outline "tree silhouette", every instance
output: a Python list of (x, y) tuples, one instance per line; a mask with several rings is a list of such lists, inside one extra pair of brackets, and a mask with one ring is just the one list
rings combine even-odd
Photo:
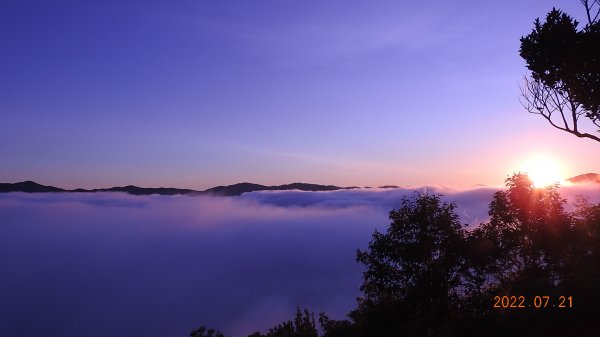
[(247, 337), (318, 337), (318, 334), (315, 323), (314, 313), (310, 313), (306, 308), (302, 312), (298, 306), (294, 320), (284, 322), (270, 329), (268, 333), (264, 335), (259, 332), (255, 332)]
[(325, 337), (357, 337), (359, 336), (355, 325), (351, 321), (347, 320), (333, 320), (328, 317), (323, 311), (319, 315), (319, 322), (324, 334), (322, 335)]
[(224, 337), (224, 334), (211, 328), (207, 329), (204, 325), (194, 330), (190, 333), (190, 337)]
[(480, 295), (489, 300), (496, 295), (508, 295), (523, 296), (528, 299), (543, 295), (556, 299), (562, 296), (572, 296), (577, 299), (577, 305), (565, 311), (554, 306), (539, 310), (524, 308), (519, 311), (508, 309), (492, 309), (489, 303), (480, 303), (479, 309), (487, 321), (484, 330), (492, 329), (502, 335), (574, 335), (587, 336), (596, 334), (595, 311), (600, 295), (599, 251), (594, 249), (600, 242), (595, 230), (600, 226), (600, 206), (592, 205), (580, 198), (575, 211), (570, 213), (565, 210), (566, 201), (560, 196), (557, 186), (536, 189), (525, 174), (516, 174), (506, 180), (507, 189), (496, 193), (490, 205), (490, 221), (481, 225), (470, 233), (471, 248), (475, 251), (469, 263), (483, 279)]
[[(547, 15), (544, 24), (538, 18), (534, 22), (534, 28), (530, 34), (521, 38), (520, 55), (526, 62), (531, 74), (530, 78), (525, 78), (525, 83), (521, 88), (521, 103), (531, 113), (540, 115), (556, 128), (582, 138), (587, 138), (600, 142), (600, 137), (593, 133), (600, 129), (600, 24), (598, 20), (600, 13), (600, 0), (580, 0), (586, 9), (587, 23), (582, 29), (578, 30), (579, 22), (563, 12), (554, 8)], [(582, 116), (588, 123), (583, 123)]]
[(496, 292), (511, 291), (524, 296), (534, 296), (543, 292), (552, 292), (563, 279), (563, 261), (567, 255), (568, 249), (567, 244), (573, 240), (573, 218), (563, 209), (566, 201), (560, 197), (556, 185), (545, 188), (535, 188), (526, 174), (516, 174), (506, 180), (507, 190), (496, 192), (490, 205), (490, 221), (482, 225), (471, 233), (474, 242), (480, 243), (485, 242), (488, 248), (486, 252), (481, 251), (477, 252), (486, 257), (485, 262), (478, 264), (477, 268), (486, 274), (487, 286)]
[(370, 334), (381, 336), (394, 336), (401, 334), (427, 335), (443, 326), (451, 315), (457, 304), (459, 296), (465, 285), (465, 268), (464, 249), (465, 232), (455, 211), (455, 205), (442, 202), (438, 195), (416, 194), (413, 199), (406, 198), (402, 200), (400, 209), (390, 211), (389, 217), (392, 221), (386, 233), (375, 232), (367, 250), (357, 252), (357, 261), (365, 265), (364, 280), (361, 289), (364, 294), (359, 303), (359, 308), (350, 316), (358, 322), (366, 324)]

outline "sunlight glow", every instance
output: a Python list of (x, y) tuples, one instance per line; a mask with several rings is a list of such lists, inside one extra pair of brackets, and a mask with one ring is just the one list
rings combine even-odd
[(558, 162), (551, 158), (546, 156), (536, 156), (525, 162), (522, 168), (523, 173), (527, 173), (536, 188), (541, 188), (549, 186), (553, 184), (560, 183), (564, 180), (561, 167)]

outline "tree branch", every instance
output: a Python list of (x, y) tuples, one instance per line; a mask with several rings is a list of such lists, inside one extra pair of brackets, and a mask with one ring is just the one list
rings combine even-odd
[[(547, 120), (550, 125), (557, 129), (574, 135), (580, 138), (585, 138), (600, 142), (600, 137), (586, 132), (581, 132), (579, 123), (582, 121), (579, 117), (588, 113), (582, 106), (572, 99), (568, 91), (560, 89), (560, 83), (555, 87), (548, 87), (538, 80), (525, 77), (525, 84), (520, 86), (521, 94), (519, 100), (522, 106), (530, 113), (540, 115)], [(598, 119), (591, 120), (593, 125), (600, 127)], [(558, 115), (556, 113), (560, 114), (559, 123), (552, 117)]]

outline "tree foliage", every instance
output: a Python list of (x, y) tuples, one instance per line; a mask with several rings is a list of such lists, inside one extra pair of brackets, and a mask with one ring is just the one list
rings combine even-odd
[[(532, 299), (537, 295), (555, 296), (578, 294), (577, 298), (599, 299), (600, 289), (587, 285), (600, 283), (599, 267), (585, 268), (586, 263), (600, 265), (600, 206), (589, 205), (582, 200), (575, 212), (566, 212), (565, 207), (566, 201), (560, 196), (557, 185), (536, 189), (526, 174), (516, 174), (506, 180), (506, 189), (496, 192), (489, 207), (489, 221), (471, 230), (466, 230), (459, 222), (454, 205), (442, 202), (438, 196), (416, 195), (413, 200), (404, 199), (400, 208), (390, 213), (391, 224), (385, 233), (375, 232), (367, 250), (357, 252), (357, 260), (365, 265), (364, 281), (361, 288), (363, 295), (356, 310), (349, 314), (358, 336), (428, 336), (524, 335), (557, 332), (568, 328), (585, 333), (592, 325), (591, 317), (596, 310), (591, 300), (582, 300), (576, 310), (561, 314), (555, 309), (539, 312), (524, 310), (517, 312), (492, 308), (492, 298), (497, 295), (515, 295)], [(575, 313), (578, 318), (576, 328), (563, 320)]]
[(259, 332), (257, 332), (247, 337), (318, 337), (314, 314), (305, 309), (302, 312), (298, 306), (294, 320), (284, 322), (270, 329), (268, 333), (264, 335)]
[(572, 17), (560, 10), (554, 8), (547, 15), (543, 24), (538, 18), (534, 22), (534, 28), (531, 33), (521, 38), (520, 55), (524, 59), (531, 74), (522, 88), (522, 103), (529, 112), (542, 116), (554, 127), (580, 137), (600, 141), (599, 137), (594, 132), (600, 128), (600, 25), (599, 20), (600, 4), (598, 0), (582, 0), (586, 13), (587, 22), (580, 30), (578, 27), (580, 23)]
[(224, 337), (224, 334), (218, 331), (211, 328), (207, 329), (204, 325), (194, 330), (190, 333), (190, 337)]
[[(465, 236), (465, 232), (455, 211), (455, 205), (442, 202), (439, 196), (425, 194), (403, 199), (399, 209), (391, 211), (389, 215), (392, 222), (385, 233), (375, 232), (367, 250), (357, 252), (357, 261), (365, 265), (364, 280), (361, 289), (364, 295), (361, 299), (359, 307), (353, 317), (361, 321), (367, 316), (387, 317), (377, 309), (388, 306), (391, 311), (389, 317), (396, 316), (399, 323), (403, 318), (420, 317), (419, 323), (398, 325), (397, 329), (387, 326), (385, 331), (377, 331), (378, 336), (395, 335), (399, 333), (424, 333), (443, 324), (448, 314), (448, 310), (454, 306), (465, 280), (463, 276), (465, 266), (462, 245)], [(374, 331), (375, 325), (367, 330)]]

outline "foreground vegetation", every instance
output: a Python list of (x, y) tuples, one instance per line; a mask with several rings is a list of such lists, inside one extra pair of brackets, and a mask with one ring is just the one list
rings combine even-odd
[[(314, 313), (298, 309), (295, 319), (280, 324), (265, 334), (257, 332), (248, 337), (291, 337), (384, 336), (597, 336), (596, 315), (600, 301), (600, 205), (592, 205), (580, 197), (571, 213), (565, 209), (566, 201), (560, 195), (556, 186), (536, 189), (526, 174), (516, 174), (506, 180), (506, 190), (496, 192), (489, 206), (490, 220), (471, 230), (464, 227), (456, 213), (454, 204), (443, 202), (439, 195), (421, 194), (402, 200), (400, 207), (389, 212), (391, 223), (385, 233), (375, 232), (367, 249), (357, 251), (357, 261), (365, 266), (360, 298), (355, 309), (349, 313), (347, 320), (332, 320), (323, 312), (316, 319)], [(193, 337), (223, 337), (221, 333), (201, 327), (191, 333)]]

